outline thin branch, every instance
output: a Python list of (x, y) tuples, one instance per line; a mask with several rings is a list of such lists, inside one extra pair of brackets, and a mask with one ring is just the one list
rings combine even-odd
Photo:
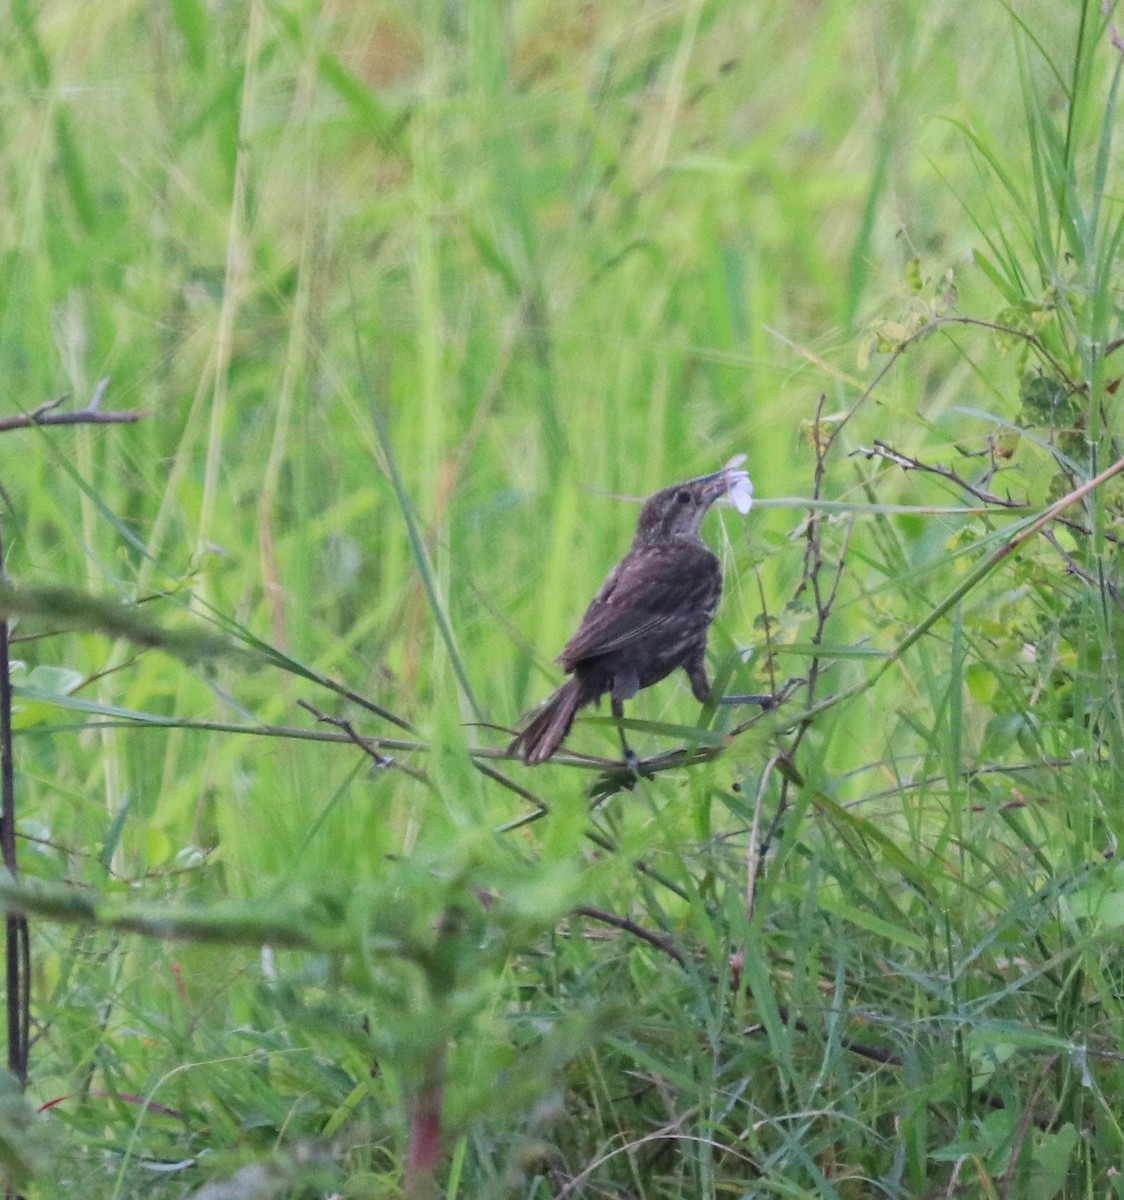
[[(427, 774), (420, 769), (409, 767), (390, 756), (380, 753), (378, 747), (381, 739), (368, 737), (357, 732), (349, 721), (331, 716), (305, 700), (298, 700), (298, 705), (308, 711), (319, 721), (341, 730), (347, 740), (358, 747), (371, 758), (377, 768), (383, 769), (396, 768), (419, 782), (429, 785), (430, 781)], [(478, 771), (535, 806), (535, 812), (529, 816), (534, 820), (546, 814), (548, 807), (542, 800), (528, 789), (519, 785), (502, 773), (480, 761), (477, 756), (480, 752), (469, 749), (468, 753)], [(417, 743), (414, 749), (426, 749), (424, 745)]]
[(379, 769), (397, 768), (417, 781), (428, 784), (429, 780), (425, 772), (398, 762), (395, 758), (381, 754), (376, 745), (378, 740), (365, 737), (357, 732), (349, 721), (329, 715), (307, 701), (300, 699), (296, 703), (315, 717), (317, 721), (330, 725), (342, 731), (346, 739), (364, 752)]
[(671, 958), (681, 967), (687, 967), (687, 959), (670, 938), (653, 932), (629, 919), (598, 908), (583, 905), (575, 908), (574, 913), (616, 928), (629, 933), (659, 950)]
[(94, 412), (87, 409), (78, 411), (39, 416), (34, 413), (0, 419), (0, 433), (35, 426), (66, 426), (84, 424), (127, 424), (139, 421), (150, 415), (150, 411), (134, 410)]
[[(24, 1088), (27, 1082), (29, 1033), (29, 973), (30, 961), (27, 917), (21, 913), (9, 911), (6, 915), (6, 1009), (9, 1070)], [(0, 852), (5, 869), (13, 879), (18, 875), (12, 727), (12, 696), (8, 640), (9, 626), (7, 620), (0, 620)], [(3, 542), (0, 536), (0, 576), (3, 576)]]
[[(793, 594), (794, 602), (808, 589), (812, 592), (816, 613), (816, 624), (810, 639), (812, 645), (818, 647), (822, 644), (828, 620), (834, 607), (845, 567), (853, 519), (846, 525), (834, 574), (825, 592), (822, 576), (826, 565), (821, 538), (823, 514), (813, 509), (809, 514), (806, 530), (806, 542), (801, 577)], [(776, 756), (776, 764), (782, 779), (777, 807), (757, 850), (756, 872), (765, 861), (788, 808), (790, 788), (802, 785), (802, 778), (794, 763), (798, 750), (812, 726), (816, 713), (823, 706), (814, 704), (819, 677), (827, 669), (818, 650), (809, 664), (805, 691), (806, 707), (795, 727), (791, 747)], [(826, 439), (822, 436), (825, 395), (820, 394), (814, 419), (813, 442), (816, 457), (813, 480), (813, 500), (820, 501), (826, 476), (826, 460), (842, 427), (838, 425)]]
[[(1077, 559), (1063, 547), (1052, 530), (1046, 529), (1042, 531), (1043, 537), (1053, 548), (1064, 561), (1067, 572), (1079, 578), (1092, 588), (1097, 589), (1102, 586), (1102, 582), (1080, 564)], [(1120, 592), (1116, 586), (1105, 581), (1104, 586), (1106, 593), (1118, 608), (1122, 607)]]
[(134, 423), (152, 415), (150, 410), (102, 411), (100, 404), (110, 380), (106, 378), (99, 381), (87, 406), (72, 412), (55, 412), (67, 396), (43, 403), (30, 412), (0, 419), (0, 433), (37, 426), (63, 426), (85, 424), (125, 424)]
[(1026, 503), (1000, 497), (976, 485), (971, 484), (949, 468), (927, 463), (897, 451), (882, 441), (875, 439), (871, 447), (859, 446), (848, 457), (862, 456), (868, 459), (878, 458), (896, 465), (904, 471), (916, 471), (945, 479), (983, 503), (1011, 509), (1025, 509), (1029, 507)]
[(475, 756), (475, 752), (470, 750), (474, 765), (479, 772), (487, 778), (491, 779), (534, 806), (536, 819), (540, 816), (545, 816), (549, 811), (549, 807), (546, 802), (528, 789), (518, 784), (508, 776), (478, 760)]

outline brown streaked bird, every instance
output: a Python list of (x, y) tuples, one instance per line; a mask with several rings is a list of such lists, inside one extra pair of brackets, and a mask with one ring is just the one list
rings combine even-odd
[[(728, 494), (732, 503), (743, 513), (750, 509), (751, 487), (747, 471), (736, 469), (745, 457), (737, 456), (720, 472), (679, 483), (653, 494), (644, 505), (630, 551), (612, 571), (589, 606), (577, 630), (557, 659), (571, 678), (543, 703), (511, 743), (510, 752), (519, 755), (532, 766), (548, 760), (567, 737), (577, 711), (609, 694), (614, 717), (623, 717), (623, 702), (682, 667), (700, 704), (710, 700), (711, 689), (705, 666), (707, 635), (721, 595), (722, 578), (719, 560), (700, 539), (701, 520), (715, 501)], [(621, 730), (621, 742), (626, 761), (634, 759)]]

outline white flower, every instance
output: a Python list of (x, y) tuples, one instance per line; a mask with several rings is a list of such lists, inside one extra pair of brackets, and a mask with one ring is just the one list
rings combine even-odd
[(735, 507), (740, 514), (746, 515), (752, 507), (753, 485), (747, 471), (737, 469), (748, 457), (744, 454), (739, 454), (732, 457), (723, 467), (730, 482), (723, 501)]

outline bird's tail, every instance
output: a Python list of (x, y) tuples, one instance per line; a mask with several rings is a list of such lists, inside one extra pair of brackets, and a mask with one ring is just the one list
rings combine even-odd
[(527, 765), (536, 765), (549, 759), (557, 750), (569, 732), (578, 709), (585, 701), (579, 680), (572, 677), (543, 703), (534, 717), (519, 733), (508, 748), (511, 753), (519, 753)]

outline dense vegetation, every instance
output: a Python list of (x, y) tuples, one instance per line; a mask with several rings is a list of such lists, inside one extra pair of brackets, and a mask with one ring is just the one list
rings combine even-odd
[[(30, 928), (30, 1055), (26, 1092), (4, 1092), (0, 1148), (11, 1186), (30, 1196), (374, 1197), (1117, 1196), (1124, 1137), (1121, 825), (1124, 821), (1121, 581), (1124, 173), (1114, 140), (1122, 51), (1111, 5), (673, 1), (158, 4), (11, 1), (3, 24), (1, 418), (37, 417), (0, 435), (11, 666), (19, 875), (0, 889)], [(704, 526), (728, 578), (709, 663), (724, 692), (782, 692), (775, 707), (698, 707), (681, 676), (641, 695), (627, 713), (645, 777), (621, 770), (613, 721), (584, 714), (559, 759), (532, 771), (503, 753), (518, 717), (559, 681), (552, 660), (632, 532), (636, 498), (745, 452), (760, 501), (748, 517), (720, 510)], [(91, 423), (92, 399), (134, 421)]]

